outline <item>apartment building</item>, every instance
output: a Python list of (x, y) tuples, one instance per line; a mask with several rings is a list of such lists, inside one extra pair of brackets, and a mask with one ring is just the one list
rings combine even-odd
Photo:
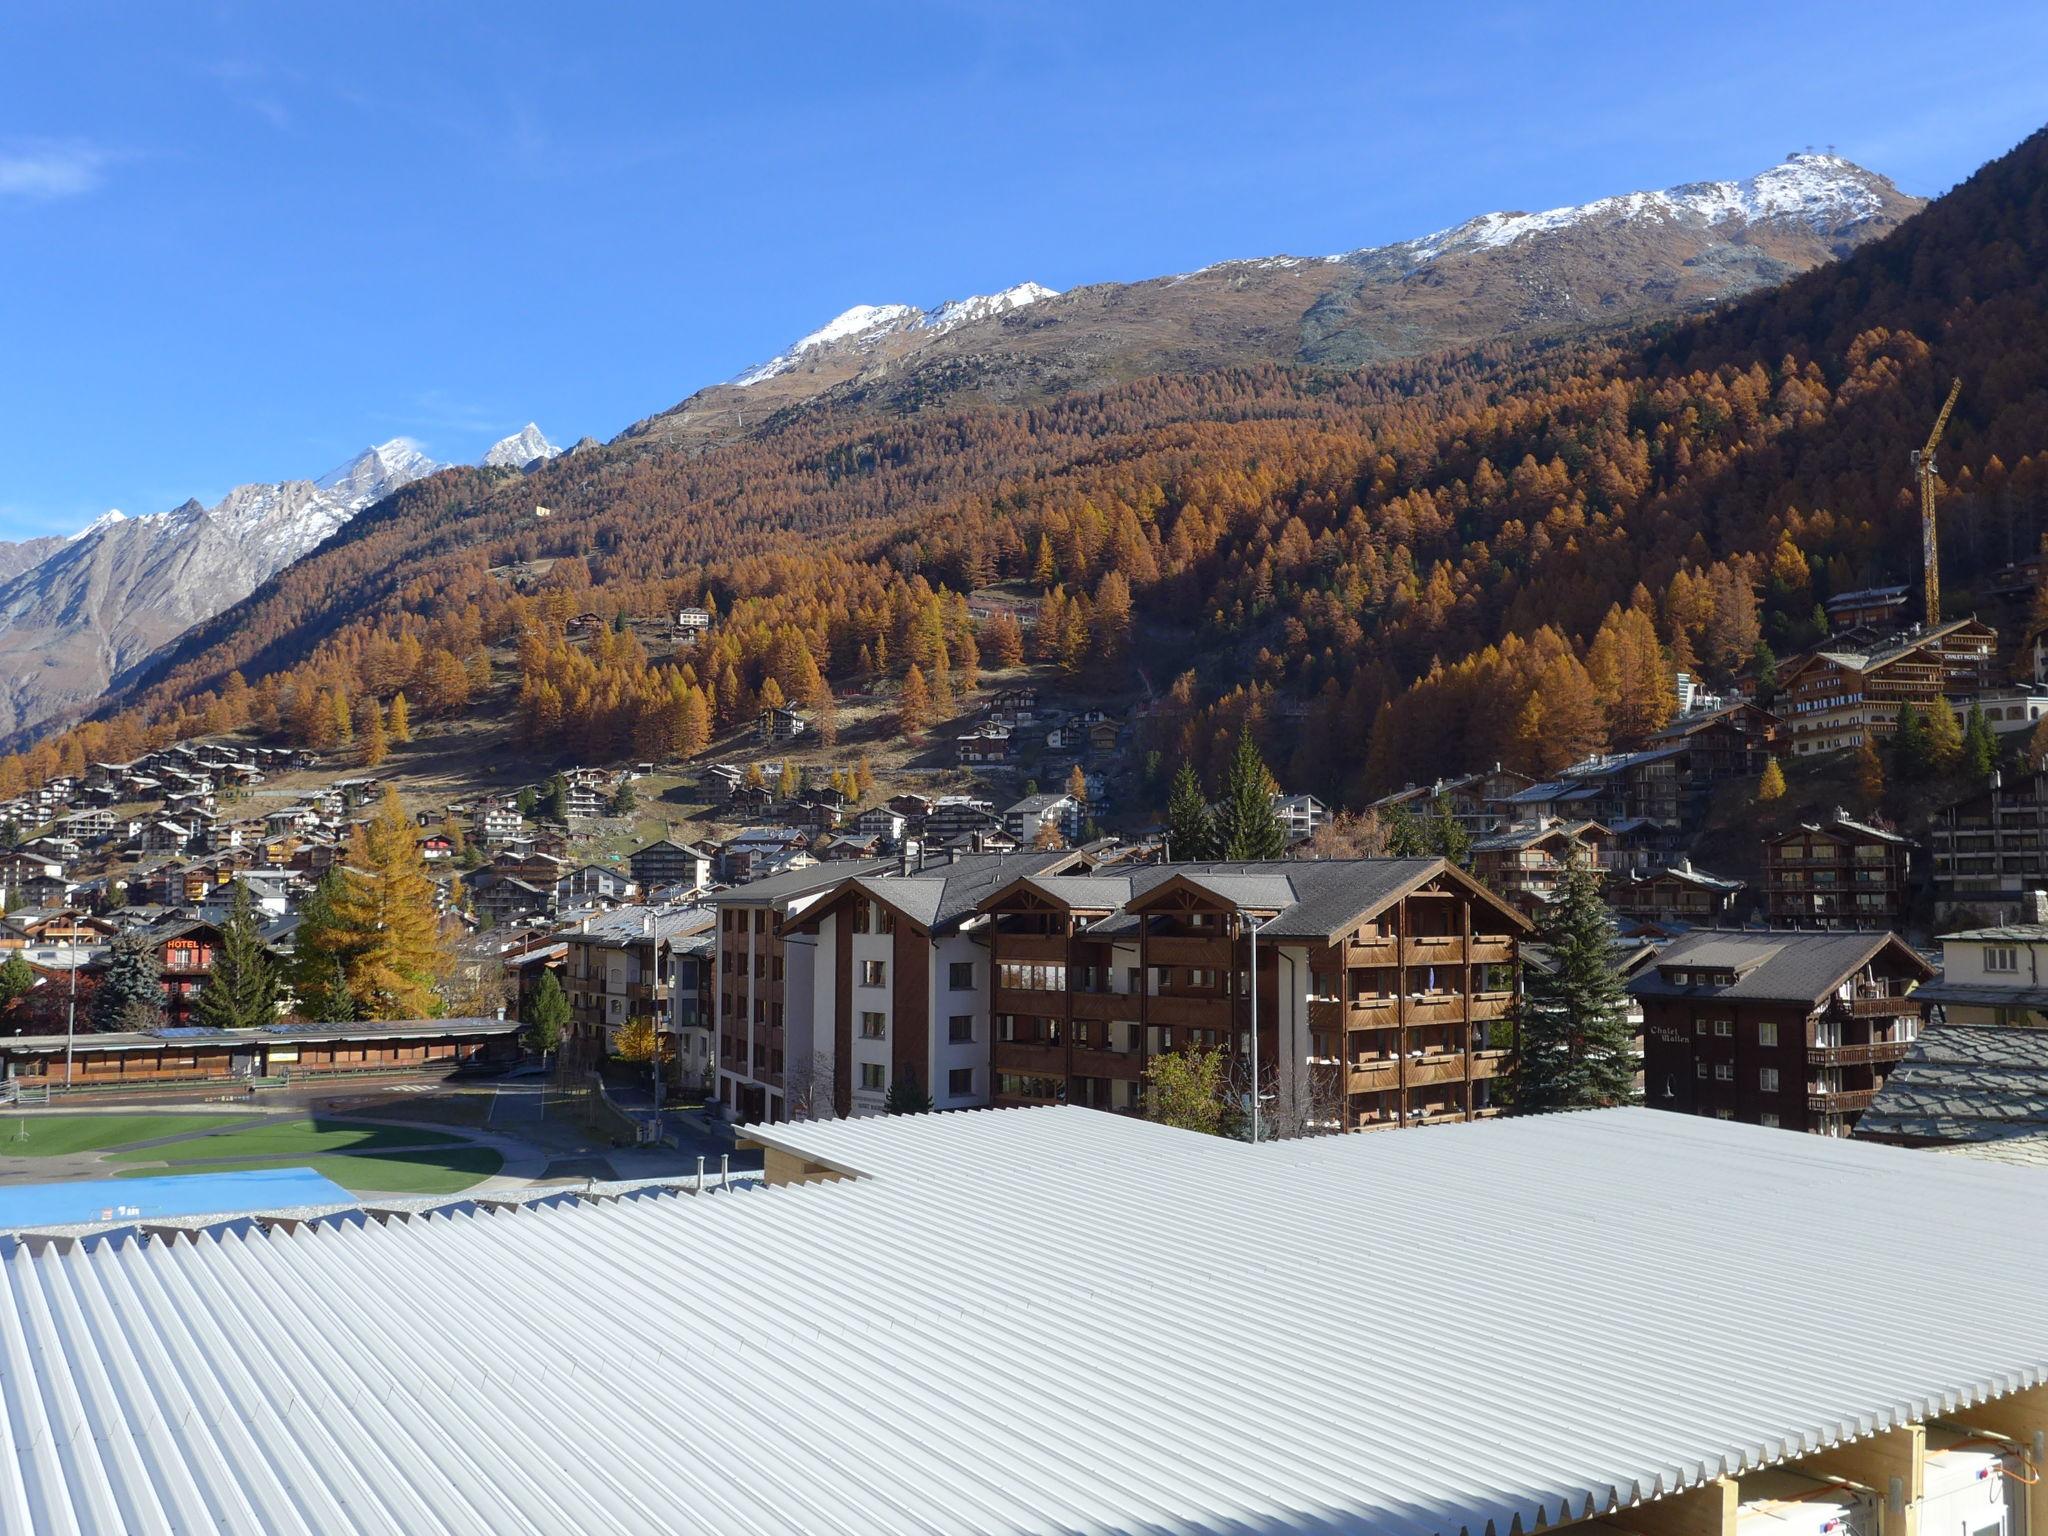
[(1515, 909), (1442, 858), (1169, 864), (1016, 878), (984, 900), (993, 979), (990, 1060), (996, 1105), (1063, 1102), (1125, 1112), (1141, 1109), (1146, 1068), (1155, 1055), (1194, 1047), (1224, 1049), (1248, 1081), (1256, 987), (1261, 1095), (1276, 1128), (1354, 1130), (1473, 1118), (1493, 1113), (1492, 1079), (1506, 1068), (1518, 941), (1528, 923)]
[(1668, 865), (1630, 871), (1609, 877), (1603, 888), (1605, 897), (1616, 916), (1639, 923), (1705, 925), (1725, 922), (1738, 915), (1734, 907), (1744, 887), (1742, 881), (1718, 877), (1694, 867), (1688, 859), (1681, 858)]
[(1532, 778), (1496, 765), (1490, 770), (1437, 780), (1427, 785), (1411, 784), (1374, 802), (1370, 808), (1383, 819), (1398, 810), (1419, 817), (1434, 816), (1439, 800), (1447, 805), (1451, 814), (1473, 838), (1484, 835), (1512, 818), (1506, 806), (1511, 797), (1531, 787)]
[(793, 978), (785, 927), (824, 895), (855, 875), (879, 874), (897, 866), (893, 859), (809, 865), (714, 893), (705, 899), (716, 917), (715, 1019), (718, 1099), (732, 1119), (747, 1123), (788, 1117), (792, 1095), (802, 1112), (820, 1112), (830, 1097), (830, 1071), (820, 1071), (813, 1039), (812, 991), (816, 944), (801, 945), (794, 954), (801, 968)]
[(1888, 739), (1901, 706), (1910, 703), (1922, 710), (1981, 693), (1995, 683), (1996, 631), (1972, 618), (1926, 628), (1919, 627), (1864, 643), (1826, 646), (1790, 660), (1780, 670), (1780, 691), (1776, 704), (1794, 754), (1807, 755), (1860, 748), (1867, 735)]
[(2002, 919), (2019, 915), (2026, 892), (2048, 885), (2048, 770), (2039, 769), (2010, 775), (1994, 774), (1986, 788), (1932, 813), (1927, 836), (1937, 901), (1944, 910), (1968, 908), (1987, 918)]
[[(716, 915), (706, 908), (654, 908), (634, 905), (591, 916), (556, 936), (566, 947), (561, 978), (572, 1012), (570, 1043), (579, 1053), (594, 1056), (612, 1047), (618, 1030), (632, 1019), (652, 1019), (665, 1031), (675, 1016), (674, 992), (678, 967), (693, 968), (702, 963), (697, 958), (678, 959), (679, 949), (690, 955), (684, 940), (710, 931)], [(700, 990), (695, 975), (685, 978), (692, 996)]]
[(1910, 857), (1916, 846), (1901, 835), (1852, 819), (1839, 807), (1826, 822), (1802, 824), (1763, 842), (1764, 911), (1771, 926), (1813, 929), (1881, 929), (1898, 925), (1910, 898)]
[(1933, 968), (1894, 934), (1881, 932), (1714, 931), (1690, 934), (1673, 941), (1626, 987), (1644, 1006), (1644, 1096), (1651, 1107), (1839, 1137), (1848, 1133), (1917, 1034), (1923, 1004), (1916, 991), (1933, 977)]
[(711, 879), (712, 855), (704, 849), (669, 838), (663, 838), (637, 849), (628, 856), (628, 864), (634, 879), (645, 892), (678, 886), (695, 889), (708, 885)]
[[(991, 981), (990, 918), (979, 909), (989, 893), (1025, 876), (1052, 877), (1087, 866), (1083, 854), (1062, 851), (898, 861), (893, 869), (849, 875), (783, 924), (790, 966), (784, 1113), (872, 1114), (881, 1111), (891, 1089), (901, 1085), (945, 1110), (990, 1103)], [(791, 1072), (809, 1080), (792, 1084)]]

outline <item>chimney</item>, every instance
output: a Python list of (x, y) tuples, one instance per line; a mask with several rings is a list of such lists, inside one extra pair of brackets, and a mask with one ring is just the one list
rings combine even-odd
[(2038, 890), (2031, 890), (2023, 893), (2021, 901), (2022, 918), (2029, 924), (2048, 924), (2048, 891)]

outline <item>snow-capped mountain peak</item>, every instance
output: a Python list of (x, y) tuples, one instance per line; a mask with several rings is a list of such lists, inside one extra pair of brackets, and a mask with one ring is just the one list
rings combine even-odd
[(552, 459), (562, 452), (544, 435), (535, 423), (530, 422), (518, 432), (499, 440), (485, 454), (481, 462), (485, 467), (522, 469), (538, 460)]
[(109, 509), (82, 529), (66, 538), (65, 543), (76, 543), (104, 529), (129, 520), (126, 514), (119, 509)]
[(397, 437), (367, 449), (314, 481), (315, 488), (355, 512), (410, 482), (443, 467), (423, 452), (417, 442), (407, 437)]
[(1837, 155), (1803, 153), (1742, 180), (1690, 183), (1659, 191), (1637, 192), (1539, 212), (1493, 212), (1393, 248), (1423, 263), (1454, 251), (1497, 249), (1535, 235), (1608, 220), (1645, 221), (1666, 220), (1706, 227), (1792, 218), (1820, 231), (1839, 228), (1882, 212), (1881, 179)]
[(746, 387), (791, 371), (808, 355), (825, 350), (866, 349), (886, 337), (910, 330), (936, 335), (1058, 296), (1056, 291), (1029, 280), (995, 293), (952, 300), (924, 309), (905, 304), (855, 305), (773, 357), (739, 374), (729, 382), (736, 387)]

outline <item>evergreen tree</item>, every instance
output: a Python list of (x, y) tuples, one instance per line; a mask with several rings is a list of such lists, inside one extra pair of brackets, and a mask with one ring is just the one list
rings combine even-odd
[(1213, 833), (1217, 857), (1234, 860), (1264, 860), (1281, 858), (1286, 848), (1286, 834), (1272, 806), (1273, 781), (1247, 729), (1241, 729), (1225, 777)]
[(1766, 641), (1758, 640), (1751, 658), (1756, 680), (1756, 698), (1759, 706), (1767, 708), (1779, 690), (1780, 682), (1777, 659), (1772, 649)]
[(206, 1027), (216, 1029), (249, 1029), (275, 1023), (279, 990), (278, 972), (261, 939), (253, 899), (245, 881), (234, 881), (231, 911), (221, 929), (222, 939), (198, 999), (196, 1020)]
[(1198, 779), (1192, 766), (1184, 760), (1176, 771), (1167, 806), (1167, 833), (1171, 857), (1177, 861), (1195, 861), (1210, 858), (1213, 829), (1210, 813)]
[(884, 1110), (886, 1114), (897, 1115), (929, 1112), (934, 1108), (932, 1098), (922, 1090), (914, 1072), (906, 1070), (894, 1078), (885, 1097)]
[(1988, 778), (1997, 765), (1999, 752), (1996, 735), (1990, 727), (1980, 704), (1972, 702), (1963, 733), (1961, 753), (1963, 769), (1972, 777), (1979, 780)]
[(1518, 1050), (1512, 1080), (1513, 1101), (1521, 1112), (1600, 1107), (1639, 1102), (1635, 1081), (1639, 1062), (1623, 990), (1613, 966), (1614, 925), (1601, 896), (1597, 875), (1581, 864), (1567, 872), (1554, 898), (1540, 913), (1531, 942), (1548, 948), (1550, 969), (1525, 965), (1523, 994), (1518, 1013)]
[(343, 877), (339, 866), (328, 870), (300, 905), (300, 921), (294, 935), (293, 954), (288, 974), (300, 1015), (323, 1022), (348, 1022), (358, 1016), (347, 986), (346, 971), (352, 952), (352, 938), (343, 928), (336, 909), (343, 892)]
[(1926, 739), (1929, 758), (1935, 773), (1955, 772), (1962, 764), (1964, 744), (1962, 728), (1955, 711), (1945, 700), (1939, 700), (1929, 707), (1926, 716)]
[(1787, 791), (1786, 781), (1777, 757), (1770, 757), (1758, 781), (1757, 801), (1767, 803), (1781, 799)]
[(525, 1044), (534, 1054), (545, 1057), (558, 1048), (564, 1032), (572, 1017), (570, 1005), (555, 971), (545, 969), (525, 1009)]
[(567, 826), (567, 781), (560, 773), (550, 778), (534, 802), (534, 809), (539, 817)]
[(1435, 812), (1430, 828), (1430, 843), (1434, 851), (1459, 868), (1469, 868), (1471, 857), (1471, 837), (1464, 825), (1455, 815), (1449, 797), (1440, 794), (1435, 801)]
[(449, 963), (436, 908), (435, 889), (418, 851), (411, 822), (394, 792), (388, 792), (373, 819), (353, 835), (334, 912), (345, 939), (347, 988), (361, 1017), (373, 1019), (400, 1019), (438, 1016), (442, 1004), (436, 988)]
[(1897, 777), (1904, 782), (1918, 782), (1928, 777), (1934, 767), (1925, 721), (1914, 703), (1907, 701), (1901, 703), (1896, 719), (1892, 745), (1894, 767)]
[(1428, 831), (1407, 807), (1396, 805), (1385, 818), (1384, 834), (1387, 856), (1402, 858), (1426, 857), (1436, 852)]
[(32, 991), (36, 984), (35, 972), (18, 950), (10, 953), (4, 964), (0, 964), (0, 1011), (4, 1011)]
[(637, 795), (630, 778), (622, 776), (608, 803), (608, 813), (616, 818), (630, 815), (636, 807)]
[(110, 943), (108, 960), (93, 993), (92, 1028), (102, 1031), (150, 1031), (164, 1026), (164, 996), (160, 960), (154, 948), (137, 932), (117, 934)]

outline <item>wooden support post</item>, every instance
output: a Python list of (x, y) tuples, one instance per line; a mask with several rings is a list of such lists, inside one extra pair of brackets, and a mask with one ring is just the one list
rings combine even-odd
[(1737, 1481), (1723, 1477), (1687, 1491), (1615, 1512), (1604, 1519), (1608, 1526), (1640, 1536), (1734, 1536), (1739, 1495)]
[(1924, 1496), (1925, 1426), (1913, 1424), (1838, 1446), (1797, 1464), (1794, 1470), (1813, 1476), (1841, 1478), (1873, 1488), (1880, 1495), (1879, 1536), (1918, 1536), (1919, 1503)]
[(2037, 1479), (2024, 1489), (2027, 1531), (2048, 1533), (2048, 1387), (2035, 1387), (1946, 1415), (1946, 1421), (1971, 1428), (2013, 1438), (2032, 1462), (2027, 1471)]

